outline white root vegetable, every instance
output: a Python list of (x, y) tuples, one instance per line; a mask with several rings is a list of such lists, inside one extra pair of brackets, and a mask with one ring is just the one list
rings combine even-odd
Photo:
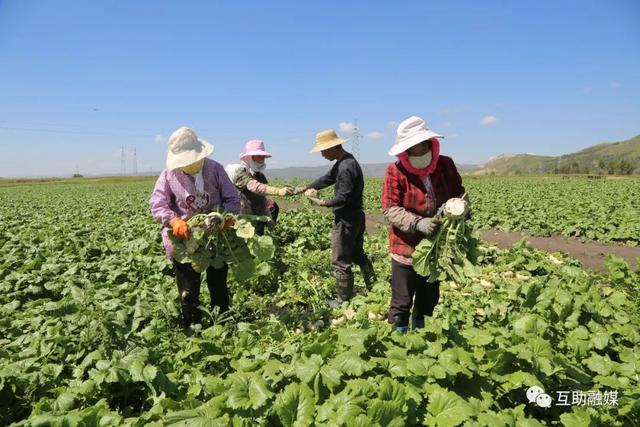
[(380, 313), (377, 313), (370, 311), (368, 313), (368, 319), (370, 320), (379, 321), (384, 320), (385, 316), (384, 315)]
[(485, 289), (489, 290), (494, 288), (494, 284), (484, 279), (481, 279), (480, 282), (481, 286)]
[(468, 210), (468, 204), (464, 199), (460, 198), (451, 198), (444, 204), (443, 213), (446, 216), (453, 219), (461, 219), (467, 214)]
[(347, 320), (346, 316), (343, 315), (339, 317), (334, 319), (331, 319), (331, 325), (335, 327), (336, 326), (340, 326), (345, 324)]

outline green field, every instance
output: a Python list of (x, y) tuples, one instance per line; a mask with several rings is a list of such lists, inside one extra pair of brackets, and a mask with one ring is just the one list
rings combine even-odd
[[(622, 260), (610, 256), (607, 273), (585, 272), (574, 259), (517, 245), (506, 251), (484, 244), (479, 276), (443, 284), (441, 301), (425, 329), (398, 336), (385, 321), (369, 320), (387, 311), (390, 270), (385, 229), (365, 240), (380, 280), (368, 291), (357, 275), (358, 297), (334, 312), (325, 305), (335, 286), (330, 263), (329, 235), (332, 216), (313, 209), (285, 210), (273, 235), (277, 248), (276, 257), (252, 279), (241, 284), (231, 278), (232, 312), (222, 319), (212, 312), (190, 338), (179, 329), (177, 294), (170, 266), (161, 247), (159, 228), (147, 212), (152, 180), (133, 182), (76, 181), (0, 187), (0, 424), (33, 425), (215, 425), (435, 426), (640, 425), (640, 315), (638, 295), (640, 273), (633, 273)], [(638, 242), (638, 181), (578, 180), (472, 179), (464, 181), (473, 199), (475, 224), (486, 227), (506, 227), (541, 234), (557, 232), (605, 241)], [(617, 392), (617, 405), (540, 408), (529, 403), (524, 391), (535, 384), (547, 391)], [(367, 207), (375, 211), (379, 205), (379, 181), (367, 180)], [(346, 316), (346, 324), (332, 328), (331, 318)]]
[[(550, 236), (555, 234), (587, 240), (603, 242), (615, 242), (632, 246), (640, 245), (640, 179), (591, 179), (584, 177), (567, 179), (546, 177), (499, 178), (483, 177), (464, 177), (464, 185), (471, 199), (473, 207), (473, 225), (479, 229), (493, 229), (522, 231), (535, 236)], [(382, 179), (367, 179), (365, 201), (366, 209), (372, 212), (381, 212)]]

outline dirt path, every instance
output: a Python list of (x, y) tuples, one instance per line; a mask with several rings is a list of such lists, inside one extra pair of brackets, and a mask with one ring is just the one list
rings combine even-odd
[[(591, 270), (606, 270), (604, 259), (608, 253), (612, 253), (625, 259), (630, 265), (633, 270), (637, 270), (636, 258), (640, 256), (640, 247), (632, 247), (616, 244), (608, 244), (591, 241), (583, 242), (573, 238), (567, 238), (559, 236), (543, 237), (530, 236), (524, 233), (509, 231), (502, 231), (501, 230), (482, 230), (480, 233), (483, 240), (493, 242), (500, 248), (508, 248), (521, 239), (525, 237), (532, 247), (550, 252), (563, 252), (580, 261), (582, 265)], [(371, 234), (378, 233), (378, 225), (388, 226), (382, 215), (367, 213), (367, 232)], [(278, 199), (278, 203), (282, 209), (292, 209), (305, 207), (301, 204)], [(326, 208), (317, 208), (315, 208), (326, 212)]]

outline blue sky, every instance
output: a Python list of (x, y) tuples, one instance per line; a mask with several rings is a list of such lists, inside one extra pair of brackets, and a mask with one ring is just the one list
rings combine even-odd
[(246, 139), (262, 138), (274, 156), (269, 167), (329, 164), (317, 154), (309, 154), (316, 132), (333, 127), (345, 136), (355, 119), (361, 131), (361, 162), (391, 162), (387, 152), (394, 135), (393, 123), (415, 114), (422, 116), (434, 130), (445, 135), (441, 150), (460, 163), (480, 163), (497, 154), (520, 152), (555, 155), (575, 151), (593, 144), (627, 139), (640, 134), (640, 1), (478, 1), (334, 2), (76, 1), (0, 0), (0, 176), (34, 176), (69, 175), (77, 169), (84, 174), (117, 173), (120, 169), (120, 146), (125, 145), (128, 172), (132, 169), (132, 150), (136, 149), (139, 172), (163, 168), (167, 137), (177, 126), (188, 125), (217, 147), (213, 157), (225, 164), (236, 160)]

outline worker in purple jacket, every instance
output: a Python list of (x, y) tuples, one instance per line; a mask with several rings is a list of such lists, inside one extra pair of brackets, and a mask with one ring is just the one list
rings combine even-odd
[[(167, 168), (160, 173), (150, 200), (150, 209), (155, 220), (163, 225), (162, 236), (166, 254), (173, 261), (183, 316), (183, 327), (187, 330), (192, 323), (201, 323), (201, 313), (198, 309), (201, 275), (193, 269), (191, 265), (179, 263), (173, 260), (173, 249), (167, 235), (167, 229), (171, 229), (174, 236), (184, 239), (190, 239), (190, 231), (186, 221), (196, 213), (207, 213), (218, 208), (237, 214), (240, 210), (240, 200), (239, 195), (221, 164), (206, 157), (213, 153), (214, 147), (203, 140), (198, 139), (196, 134), (191, 128), (181, 127), (172, 134), (168, 141)], [(211, 297), (211, 308), (218, 307), (220, 313), (229, 309), (229, 296), (227, 284), (228, 266), (217, 269), (210, 266), (206, 272), (207, 284)]]

